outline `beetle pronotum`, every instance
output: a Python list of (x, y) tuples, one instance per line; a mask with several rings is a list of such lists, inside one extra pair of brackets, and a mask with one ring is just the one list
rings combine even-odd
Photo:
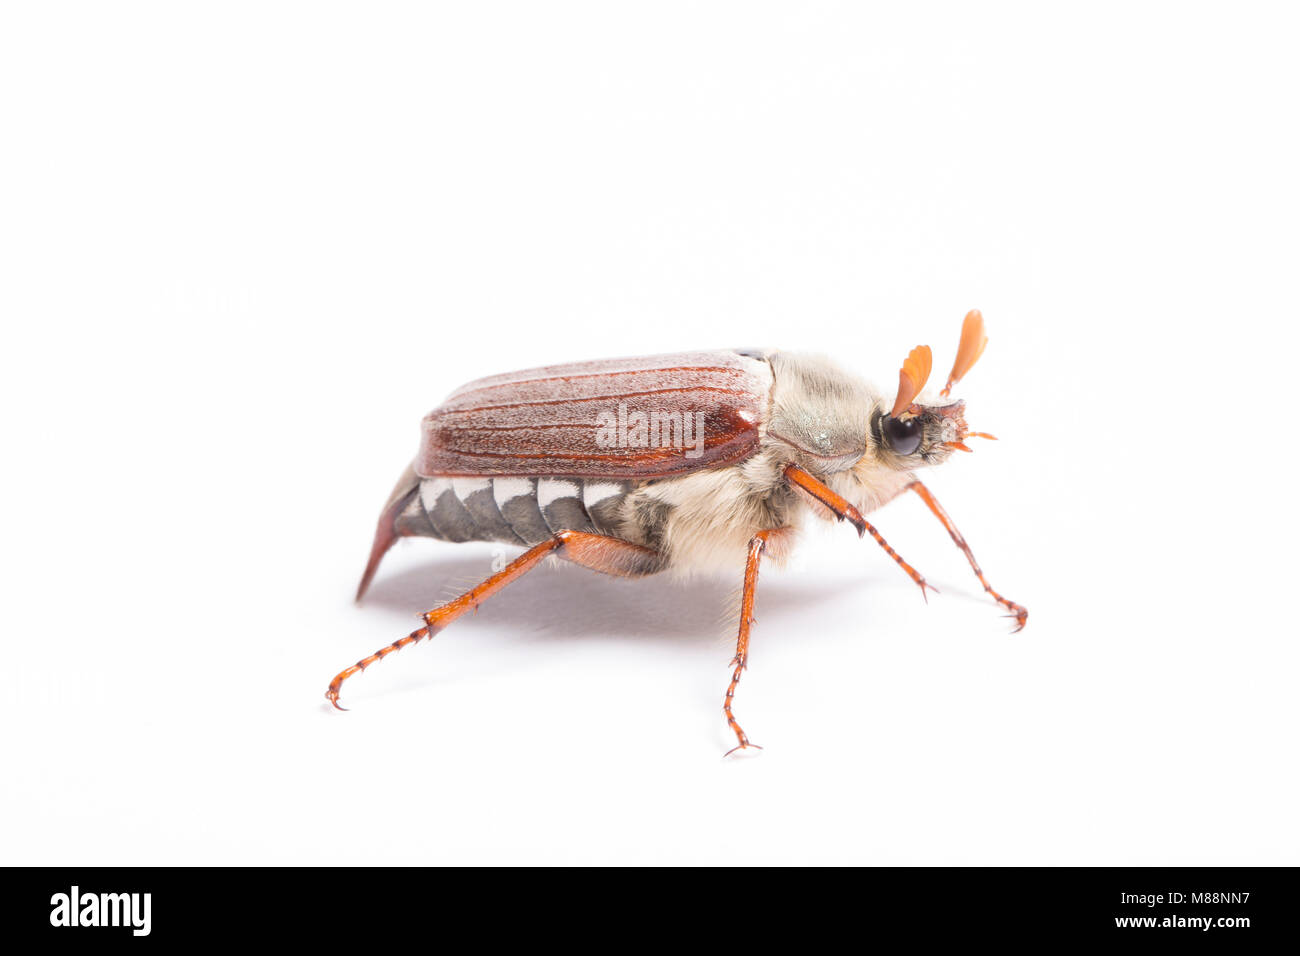
[[(736, 652), (722, 711), (742, 750), (753, 746), (733, 714), (733, 696), (747, 664), (754, 595), (761, 560), (784, 560), (806, 514), (851, 522), (860, 535), (869, 534), (923, 591), (930, 587), (863, 516), (908, 490), (917, 493), (965, 554), (985, 591), (1023, 627), (1029, 612), (992, 589), (960, 532), (913, 469), (942, 463), (970, 437), (994, 437), (967, 429), (962, 401), (939, 404), (918, 400), (932, 369), (931, 349), (920, 345), (904, 361), (892, 404), (865, 382), (820, 358), (775, 351), (708, 351), (552, 366), (485, 378), (463, 386), (423, 420), (421, 448), (387, 501), (356, 597), (361, 600), (383, 556), (399, 536), (426, 536), (454, 542), (492, 541), (524, 546), (524, 554), (461, 596), (424, 614), (424, 626), (337, 674), (325, 695), (338, 708), (342, 682), (390, 653), (433, 635), (551, 555), (609, 574), (629, 577), (741, 564), (745, 566)], [(987, 344), (982, 316), (974, 310), (965, 317), (957, 356), (939, 400), (971, 369)]]

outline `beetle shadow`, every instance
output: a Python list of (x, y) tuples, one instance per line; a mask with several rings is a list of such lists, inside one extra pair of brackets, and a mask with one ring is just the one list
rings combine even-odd
[[(664, 574), (631, 579), (606, 575), (557, 560), (549, 560), (483, 603), (475, 615), (495, 626), (532, 634), (562, 635), (567, 638), (641, 638), (672, 642), (697, 642), (701, 639), (734, 637), (738, 618), (743, 566), (737, 568), (733, 580), (722, 574), (681, 579)], [(450, 556), (377, 577), (362, 605), (411, 615), (437, 607), (484, 580), (492, 571), (488, 559)], [(842, 582), (788, 578), (778, 573), (760, 581), (756, 603), (766, 622), (846, 595)], [(473, 622), (463, 617), (454, 625), (458, 628)]]

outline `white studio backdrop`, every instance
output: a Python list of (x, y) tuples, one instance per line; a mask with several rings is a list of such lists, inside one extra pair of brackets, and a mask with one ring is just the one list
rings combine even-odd
[[(0, 303), (5, 424), (0, 862), (20, 864), (465, 863), (1298, 864), (1294, 468), (1290, 382), (1297, 352), (1296, 14), (1285, 5), (1173, 4), (126, 4), (8, 5), (0, 15)], [(417, 615), (490, 573), (493, 547), (407, 540), (389, 556), (365, 605), (350, 601), (385, 494), (415, 450), (419, 418), (459, 384), (485, 374), (566, 360), (745, 345), (823, 352), (889, 390), (910, 347), (928, 342), (946, 371), (965, 311), (983, 309), (992, 342), (960, 390), (972, 424), (1001, 438), (926, 476), (998, 588), (1031, 611), (1017, 636), (919, 500), (898, 500), (870, 519), (942, 591), (926, 604), (884, 553), (846, 528), (814, 528), (790, 567), (762, 571), (750, 662), (735, 708), (762, 755), (722, 760), (733, 741), (721, 717), (741, 578), (620, 582), (566, 566), (541, 568), (441, 634), (348, 682), (342, 715), (321, 696), (336, 671), (416, 627)]]

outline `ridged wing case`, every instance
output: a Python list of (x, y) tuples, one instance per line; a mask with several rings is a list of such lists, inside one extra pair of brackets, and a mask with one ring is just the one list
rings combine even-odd
[[(705, 351), (555, 365), (488, 377), (464, 385), (424, 419), (415, 470), (420, 477), (563, 477), (632, 480), (670, 477), (742, 460), (757, 449), (769, 404), (773, 375), (767, 361), (734, 351)], [(649, 441), (640, 429), (639, 413), (649, 425)]]

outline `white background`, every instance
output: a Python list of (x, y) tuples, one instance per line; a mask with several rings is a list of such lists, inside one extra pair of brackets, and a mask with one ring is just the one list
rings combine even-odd
[[(1295, 416), (1298, 226), (1295, 17), (1284, 5), (748, 4), (24, 4), (0, 14), (0, 291), (4, 425), (0, 810), (5, 864), (430, 863), (1298, 864)], [(970, 307), (989, 321), (989, 351), (960, 388), (972, 425), (1001, 437), (927, 476), (998, 588), (1030, 608), (1029, 627), (1015, 637), (920, 500), (898, 500), (872, 517), (887, 538), (942, 591), (928, 603), (879, 549), (843, 528), (816, 529), (791, 567), (762, 573), (752, 654), (736, 709), (761, 755), (722, 760), (733, 741), (721, 717), (741, 570), (716, 580), (623, 582), (569, 567), (542, 568), (442, 634), (347, 683), (348, 714), (329, 711), (321, 693), (337, 670), (415, 627), (418, 614), (488, 573), (493, 547), (402, 541), (362, 607), (350, 601), (385, 494), (415, 450), (419, 418), (468, 378), (550, 362), (696, 348), (762, 346), (825, 352), (889, 389), (908, 348), (927, 341), (944, 372)]]

